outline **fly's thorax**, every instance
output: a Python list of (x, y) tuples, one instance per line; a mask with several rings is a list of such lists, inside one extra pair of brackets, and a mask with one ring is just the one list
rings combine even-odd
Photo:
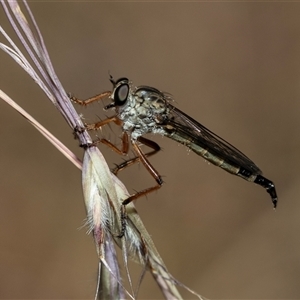
[(131, 137), (134, 139), (144, 134), (149, 133), (161, 133), (159, 129), (164, 120), (167, 116), (169, 112), (168, 103), (163, 93), (153, 88), (147, 87), (138, 87), (136, 90), (129, 94), (126, 103), (121, 107), (119, 107), (117, 112), (119, 117), (123, 122), (123, 129), (128, 132), (130, 132)]

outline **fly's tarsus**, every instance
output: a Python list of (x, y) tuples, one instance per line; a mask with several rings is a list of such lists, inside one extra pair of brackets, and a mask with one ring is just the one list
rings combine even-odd
[(159, 189), (162, 186), (163, 182), (161, 178), (159, 176), (159, 179), (157, 179), (157, 185), (147, 188), (134, 194), (130, 196), (122, 202), (122, 205), (125, 206), (132, 202), (133, 201), (138, 199), (139, 198)]

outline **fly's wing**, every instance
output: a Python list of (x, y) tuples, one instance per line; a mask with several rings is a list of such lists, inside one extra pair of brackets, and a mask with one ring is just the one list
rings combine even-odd
[[(175, 107), (168, 103), (169, 111), (168, 117), (164, 120), (163, 127), (168, 137), (173, 139), (185, 145), (201, 156), (207, 158), (207, 155), (201, 153), (209, 152), (213, 157), (211, 160), (215, 165), (218, 159), (238, 168), (241, 167), (250, 171), (254, 176), (262, 173), (260, 169), (246, 156), (233, 146), (193, 119)], [(202, 151), (195, 151), (195, 145), (201, 147)], [(178, 137), (181, 137), (180, 141)]]

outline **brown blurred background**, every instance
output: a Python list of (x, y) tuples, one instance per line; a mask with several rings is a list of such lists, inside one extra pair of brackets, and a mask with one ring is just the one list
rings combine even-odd
[[(109, 3), (91, 2), (39, 3), (33, 1), (30, 5), (42, 32), (56, 71), (66, 90), (81, 98), (85, 98), (111, 88), (109, 73), (116, 78), (127, 76), (137, 85), (149, 85), (174, 94), (176, 106), (234, 145), (251, 158), (276, 185), (279, 198), (278, 210), (274, 213), (270, 198), (263, 188), (242, 180), (206, 163), (203, 159), (167, 138), (153, 137), (164, 149), (150, 160), (163, 176), (166, 183), (160, 191), (138, 201), (135, 205), (170, 271), (177, 279), (208, 298), (254, 299), (273, 298), (300, 298), (300, 198), (300, 155), (299, 119), (300, 101), (300, 3)], [(79, 230), (85, 217), (81, 186), (80, 172), (15, 111), (0, 101), (1, 170), (0, 175), (1, 204), (0, 215), (0, 298), (93, 298), (97, 271), (97, 259), (92, 239), (85, 234), (85, 229)], [(1, 53), (0, 87), (81, 157), (83, 152), (73, 138), (71, 130), (37, 85), (5, 53)], [(119, 174), (130, 192), (153, 185), (153, 180), (142, 166), (135, 166)], [(163, 297), (148, 274), (139, 293), (139, 299), (158, 299)], [(96, 104), (88, 111), (78, 108), (95, 120), (105, 117), (101, 104)], [(123, 159), (101, 146), (110, 166)], [(118, 133), (107, 129), (103, 134), (119, 144)], [(1, 24), (11, 32), (2, 9), (0, 15)], [(137, 281), (140, 269), (134, 268), (133, 277)], [(184, 298), (194, 297), (183, 290)]]

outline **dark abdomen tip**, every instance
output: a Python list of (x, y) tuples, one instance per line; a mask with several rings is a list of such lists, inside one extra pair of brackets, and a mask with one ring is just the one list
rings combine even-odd
[(255, 180), (253, 181), (257, 184), (260, 185), (265, 188), (270, 195), (273, 203), (274, 208), (278, 207), (277, 206), (278, 199), (274, 183), (266, 178), (260, 175), (257, 175)]

